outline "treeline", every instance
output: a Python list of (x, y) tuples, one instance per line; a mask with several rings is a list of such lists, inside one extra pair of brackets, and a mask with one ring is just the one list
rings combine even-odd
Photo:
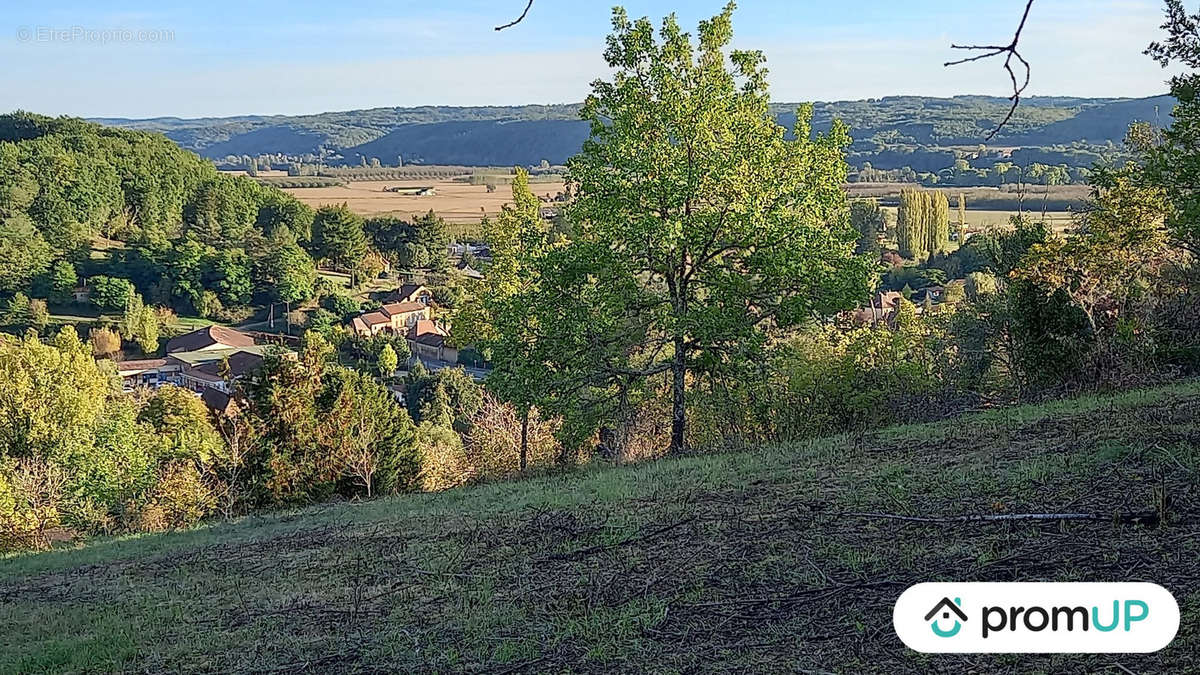
[[(386, 109), (348, 111), (305, 116), (244, 117), (228, 120), (103, 120), (108, 123), (162, 132), (185, 148), (215, 160), (266, 155), (317, 164), (320, 148), (338, 156), (336, 163), (358, 165), (364, 156), (392, 166), (400, 153), (411, 164), (534, 165), (543, 158), (558, 165), (577, 152), (587, 135), (587, 125), (579, 120), (580, 103), (554, 106)], [(1004, 98), (972, 96), (945, 98), (892, 96), (859, 101), (822, 102), (814, 105), (814, 129), (826, 132), (838, 118), (855, 130), (856, 144), (850, 148), (853, 167), (868, 161), (884, 170), (909, 166), (920, 172), (936, 172), (954, 163), (953, 146), (971, 146), (997, 126), (1012, 105)], [(1095, 159), (1082, 154), (1067, 158), (1077, 142), (1082, 153), (1104, 154), (1111, 143), (1119, 145), (1130, 122), (1158, 119), (1158, 110), (1169, 111), (1175, 102), (1167, 97), (1127, 100), (1056, 97), (1030, 97), (1020, 107), (995, 143), (1022, 147), (1019, 163), (1067, 164), (1072, 167), (1088, 167)], [(769, 110), (778, 123), (790, 129), (795, 121), (796, 103), (776, 103)]]
[(341, 179), (311, 176), (281, 177), (274, 176), (270, 177), (255, 176), (255, 180), (260, 184), (281, 189), (338, 187), (346, 185), (346, 181)]
[[(959, 157), (941, 168), (933, 170), (918, 170), (909, 165), (888, 169), (877, 168), (870, 160), (863, 161), (861, 168), (850, 177), (854, 182), (877, 183), (891, 182), (898, 183), (918, 183), (929, 186), (1005, 186), (1022, 184), (1027, 185), (1055, 186), (1088, 183), (1095, 166), (1115, 166), (1120, 163), (1115, 159), (1081, 165), (1031, 163), (1023, 164), (1015, 158), (1004, 161), (978, 161)], [(954, 157), (955, 153), (946, 153), (950, 159)]]
[(459, 177), (469, 173), (470, 169), (459, 166), (445, 166), (369, 167), (338, 167), (307, 165), (292, 165), (288, 167), (289, 175), (311, 175), (358, 181), (381, 180), (446, 179)]

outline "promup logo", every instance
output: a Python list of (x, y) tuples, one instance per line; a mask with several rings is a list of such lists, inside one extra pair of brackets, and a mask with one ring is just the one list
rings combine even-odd
[(1158, 585), (1146, 583), (925, 583), (911, 587), (902, 594), (894, 607), (893, 622), (898, 635), (911, 649), (929, 653), (1150, 653), (1169, 645), (1179, 628), (1179, 607), (1170, 593)]
[[(952, 637), (958, 634), (962, 627), (962, 623), (968, 620), (967, 616), (961, 609), (961, 598), (956, 597), (953, 601), (944, 596), (941, 601), (923, 617), (925, 621), (932, 621), (931, 628), (935, 635), (945, 638)], [(949, 619), (952, 613), (957, 616), (951, 629), (942, 629), (939, 625), (937, 615), (941, 612), (941, 619)]]

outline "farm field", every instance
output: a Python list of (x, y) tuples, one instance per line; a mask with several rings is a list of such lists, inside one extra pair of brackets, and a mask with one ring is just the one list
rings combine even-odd
[[(494, 217), (511, 198), (510, 189), (506, 184), (499, 184), (495, 192), (489, 193), (486, 186), (445, 179), (396, 181), (353, 181), (341, 186), (310, 188), (283, 188), (301, 201), (315, 208), (325, 205), (346, 203), (354, 211), (364, 216), (391, 214), (406, 217), (422, 214), (432, 209), (452, 224), (467, 226), (478, 223), (483, 216)], [(1011, 216), (1017, 215), (1015, 195), (993, 188), (947, 188), (952, 210), (952, 220), (957, 219), (954, 210), (956, 196), (961, 190), (968, 196), (967, 223), (972, 231), (1008, 226)], [(1062, 186), (1052, 189), (1046, 218), (1055, 230), (1061, 232), (1073, 224), (1073, 212), (1064, 209), (1064, 200), (1081, 200), (1089, 189), (1084, 186)], [(899, 194), (900, 185), (852, 184), (847, 187), (850, 197), (876, 197), (886, 200)], [(552, 196), (563, 190), (563, 182), (534, 182), (530, 185), (536, 196)], [(437, 194), (426, 196), (401, 194), (385, 191), (390, 187), (419, 187), (434, 186)], [(1025, 213), (1032, 218), (1040, 218), (1042, 203), (1040, 194), (1029, 193), (1025, 200)], [(1014, 209), (974, 208), (973, 204), (977, 202), (984, 206), (1011, 201)], [(469, 227), (455, 234), (459, 236), (478, 236), (478, 232)], [(884, 206), (895, 217), (895, 206)]]
[[(995, 210), (973, 210), (968, 208), (966, 212), (966, 221), (970, 230), (974, 231), (991, 228), (998, 228), (1009, 227), (1011, 217), (1018, 215), (1019, 211)], [(1047, 211), (1044, 216), (1039, 209), (1027, 209), (1023, 214), (1028, 218), (1034, 221), (1045, 221), (1056, 232), (1060, 233), (1074, 226), (1076, 214), (1072, 212), (1056, 211)], [(957, 217), (952, 206), (951, 213), (951, 223), (957, 223)]]
[[(0, 672), (656, 672), (987, 673), (1072, 672), (1185, 673), (1200, 669), (1200, 481), (1200, 382), (1193, 380), (1158, 389), (987, 411), (956, 419), (717, 455), (706, 455), (484, 485), (447, 492), (311, 507), (163, 535), (101, 539), (86, 546), (0, 558)], [(904, 649), (892, 629), (892, 603), (905, 588), (920, 581), (1154, 581), (1175, 594), (1183, 619), (1173, 645), (1147, 655), (923, 655)], [(954, 521), (955, 515), (1094, 513), (1092, 520)]]
[[(462, 224), (479, 222), (483, 216), (493, 217), (499, 213), (503, 205), (511, 200), (511, 189), (506, 185), (498, 185), (496, 191), (489, 194), (485, 185), (474, 185), (464, 182), (431, 179), (425, 180), (350, 182), (343, 186), (312, 188), (288, 188), (284, 190), (314, 208), (325, 205), (346, 203), (352, 211), (365, 216), (392, 213), (402, 216), (418, 215), (433, 210), (449, 222)], [(386, 187), (408, 187), (434, 186), (437, 194), (426, 196), (417, 196), (386, 192)], [(536, 182), (531, 184), (534, 194), (539, 196), (554, 195), (563, 190), (563, 182)]]

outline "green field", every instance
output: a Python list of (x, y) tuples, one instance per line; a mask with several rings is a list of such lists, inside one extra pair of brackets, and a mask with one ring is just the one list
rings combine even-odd
[[(705, 672), (928, 673), (1197, 672), (1200, 662), (1200, 383), (1192, 381), (1160, 389), (979, 413), (962, 419), (733, 454), (702, 456), (466, 488), (447, 493), (316, 507), (165, 535), (107, 539), (79, 548), (0, 560), (0, 672)], [(1175, 643), (1159, 654), (1108, 656), (927, 656), (905, 650), (891, 630), (891, 605), (904, 587), (928, 580), (1140, 580), (1157, 582), (1176, 594), (1184, 619)], [(906, 522), (863, 513), (927, 516), (1064, 512), (1096, 514), (1095, 521)], [(1128, 514), (1143, 514), (1139, 524), (1123, 524)]]

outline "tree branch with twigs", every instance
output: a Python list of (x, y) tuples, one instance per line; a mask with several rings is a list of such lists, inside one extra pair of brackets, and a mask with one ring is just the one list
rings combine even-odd
[[(1028, 0), (1020, 22), (1010, 43), (1006, 45), (965, 45), (951, 44), (952, 49), (971, 51), (979, 51), (983, 53), (957, 60), (946, 62), (944, 66), (949, 67), (983, 60), (1004, 55), (1004, 68), (1011, 80), (1013, 93), (1009, 98), (1012, 104), (1003, 120), (984, 140), (989, 141), (997, 135), (1011, 120), (1031, 79), (1031, 68), (1029, 62), (1019, 53), (1019, 43), (1033, 4), (1034, 0)], [(1019, 78), (1013, 66), (1014, 58), (1024, 70), (1023, 81)]]

